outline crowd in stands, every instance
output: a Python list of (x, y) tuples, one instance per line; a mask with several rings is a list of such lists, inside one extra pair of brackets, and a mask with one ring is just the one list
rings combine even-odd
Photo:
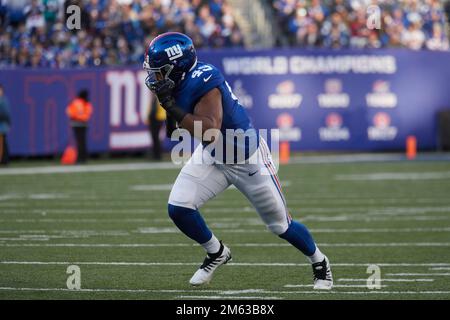
[[(244, 47), (243, 35), (237, 24), (232, 6), (225, 0), (0, 0), (0, 68), (5, 66), (46, 67), (56, 68), (134, 64), (141, 63), (145, 47), (156, 35), (170, 30), (186, 33), (193, 39), (197, 48)], [(289, 46), (337, 48), (366, 48), (405, 47), (410, 49), (449, 50), (448, 21), (450, 9), (450, 0), (264, 0), (273, 7), (281, 32), (277, 39), (287, 39)], [(380, 28), (371, 29), (367, 27), (368, 5), (377, 5), (380, 9)], [(67, 8), (72, 5), (79, 6), (81, 29), (68, 30), (67, 20), (73, 12), (67, 13)]]
[[(149, 43), (156, 35), (168, 31), (184, 32), (192, 38), (197, 48), (239, 47), (243, 45), (243, 36), (235, 21), (233, 9), (226, 0), (0, 0), (0, 66), (50, 67), (55, 68), (134, 64), (142, 62), (144, 51)], [(80, 17), (81, 29), (69, 30), (67, 21), (75, 11), (66, 8), (76, 4), (80, 9)], [(72, 18), (69, 26), (76, 26), (76, 20)]]
[[(441, 0), (287, 0), (273, 0), (272, 5), (282, 32), (288, 35), (289, 44), (293, 46), (336, 48), (365, 48), (404, 47), (415, 50), (423, 49), (436, 50), (449, 50), (448, 29), (448, 19), (450, 8), (450, 2)], [(375, 28), (371, 29), (367, 27), (367, 21), (370, 14), (367, 9), (371, 4), (379, 7), (379, 29), (376, 28), (376, 24), (372, 24)]]

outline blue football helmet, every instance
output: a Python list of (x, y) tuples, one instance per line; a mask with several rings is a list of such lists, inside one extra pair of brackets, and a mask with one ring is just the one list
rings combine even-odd
[(145, 55), (145, 59), (142, 67), (149, 73), (146, 79), (146, 85), (152, 90), (159, 81), (164, 80), (169, 80), (173, 87), (177, 86), (184, 78), (187, 72), (193, 69), (197, 63), (197, 55), (192, 40), (187, 36), (181, 33), (175, 32), (167, 32), (156, 37), (150, 44)]

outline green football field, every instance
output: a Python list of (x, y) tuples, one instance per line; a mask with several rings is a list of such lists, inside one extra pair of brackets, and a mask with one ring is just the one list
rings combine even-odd
[[(450, 162), (416, 162), (328, 163), (304, 163), (281, 166), (279, 173), (292, 216), (309, 227), (322, 250), (330, 258), (336, 287), (330, 292), (312, 291), (312, 271), (305, 258), (283, 240), (268, 232), (251, 206), (237, 190), (230, 189), (203, 207), (201, 211), (210, 227), (232, 250), (233, 261), (218, 269), (212, 282), (206, 287), (192, 288), (187, 282), (204, 259), (204, 251), (178, 231), (167, 217), (166, 204), (170, 188), (179, 171), (166, 164), (120, 163), (86, 165), (77, 172), (54, 172), (61, 168), (40, 166), (34, 170), (23, 166), (0, 170), (0, 299), (397, 299), (450, 299)], [(68, 290), (67, 285), (67, 268), (73, 264), (80, 268), (81, 290)], [(373, 274), (367, 272), (368, 265), (376, 265), (381, 274), (381, 288), (368, 289), (366, 280)]]

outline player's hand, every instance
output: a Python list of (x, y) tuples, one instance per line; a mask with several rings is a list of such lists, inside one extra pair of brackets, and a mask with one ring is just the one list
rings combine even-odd
[(167, 138), (171, 138), (172, 137), (172, 133), (177, 129), (176, 120), (169, 116), (167, 116), (166, 121), (166, 136)]
[(168, 101), (169, 102), (173, 99), (172, 95), (174, 87), (174, 82), (169, 79), (166, 79), (154, 82), (149, 83), (149, 77), (147, 77), (145, 82), (147, 86), (157, 97), (162, 106), (167, 110), (167, 105), (169, 105)]

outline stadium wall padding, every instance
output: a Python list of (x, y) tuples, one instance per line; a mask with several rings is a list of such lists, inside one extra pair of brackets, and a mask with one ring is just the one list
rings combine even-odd
[[(326, 50), (280, 49), (255, 51), (235, 50), (215, 50), (199, 51), (200, 60), (217, 65), (223, 72), (233, 92), (247, 109), (258, 129), (279, 128), (282, 139), (291, 141), (291, 150), (368, 151), (403, 150), (407, 135), (417, 136), (419, 149), (434, 149), (437, 145), (437, 111), (450, 108), (450, 52), (412, 51), (403, 49), (369, 50)], [(144, 84), (145, 74), (140, 65), (131, 67), (74, 69), (0, 69), (0, 80), (10, 101), (12, 112), (12, 127), (9, 137), (11, 153), (18, 156), (60, 154), (69, 143), (73, 143), (72, 133), (65, 112), (66, 106), (80, 88), (89, 88), (94, 114), (89, 126), (89, 151), (94, 152), (141, 149), (148, 147), (151, 143), (145, 122), (149, 106), (150, 94)]]

